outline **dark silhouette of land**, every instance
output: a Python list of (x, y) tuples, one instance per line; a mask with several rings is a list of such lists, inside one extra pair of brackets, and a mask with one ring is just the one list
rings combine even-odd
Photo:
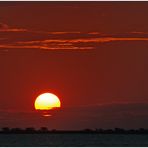
[(39, 129), (38, 130), (32, 127), (30, 127), (23, 129), (19, 128), (15, 128), (3, 127), (2, 129), (1, 127), (0, 134), (50, 134), (59, 133), (57, 134), (62, 133), (81, 133), (86, 134), (84, 133), (100, 134), (148, 134), (148, 129), (141, 128), (137, 129), (128, 129), (128, 130), (120, 128), (108, 129), (94, 129), (96, 130), (91, 129), (75, 130), (55, 130), (57, 129), (48, 130), (48, 128), (46, 127), (42, 127)]

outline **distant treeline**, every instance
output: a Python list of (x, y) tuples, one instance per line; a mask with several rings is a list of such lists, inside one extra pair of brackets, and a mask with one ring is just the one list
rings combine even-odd
[(46, 127), (42, 127), (39, 129), (38, 130), (32, 127), (30, 127), (23, 129), (19, 128), (15, 128), (3, 127), (5, 128), (1, 128), (0, 133), (1, 134), (32, 134), (49, 133), (47, 134), (56, 133), (86, 133), (107, 134), (148, 134), (148, 129), (141, 128), (137, 129), (127, 129), (129, 130), (120, 128), (108, 129), (91, 129), (75, 130), (58, 130), (54, 129), (50, 130)]

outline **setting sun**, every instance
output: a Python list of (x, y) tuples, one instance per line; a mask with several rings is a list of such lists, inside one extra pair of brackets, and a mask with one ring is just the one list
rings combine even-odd
[(44, 93), (40, 95), (36, 98), (35, 102), (34, 106), (35, 104), (35, 109), (38, 110), (50, 110), (54, 108), (58, 108), (61, 107), (61, 103), (58, 97), (55, 95), (51, 93)]

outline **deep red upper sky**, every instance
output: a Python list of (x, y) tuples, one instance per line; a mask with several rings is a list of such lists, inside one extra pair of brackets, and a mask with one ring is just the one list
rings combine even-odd
[[(20, 127), (33, 126), (37, 127), (44, 126), (51, 128), (78, 129), (78, 128), (121, 127), (129, 128), (148, 127), (147, 123), (148, 101), (148, 71), (147, 67), (148, 61), (148, 2), (0, 2), (0, 116), (0, 127), (5, 126), (22, 126)], [(34, 100), (39, 94), (46, 91), (49, 91), (56, 94), (62, 100), (62, 110), (55, 115), (49, 118), (44, 118), (34, 112)]]

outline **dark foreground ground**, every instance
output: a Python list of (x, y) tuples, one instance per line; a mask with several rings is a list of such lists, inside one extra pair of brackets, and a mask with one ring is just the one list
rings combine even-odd
[(30, 147), (50, 147), (48, 146), (57, 147), (62, 147), (67, 146), (72, 147), (77, 146), (75, 147), (82, 146), (86, 146), (90, 147), (97, 146), (97, 147), (104, 146), (109, 146), (107, 147), (114, 146), (119, 146), (117, 147), (125, 146), (140, 147), (144, 146), (148, 147), (148, 134), (112, 134), (86, 133), (49, 133), (51, 134), (47, 133), (37, 134), (38, 133), (30, 134), (13, 134), (15, 133), (8, 134), (4, 133), (6, 134), (0, 134), (0, 146), (5, 147), (9, 146), (14, 147), (16, 146), (23, 147), (21, 146), (25, 147), (29, 146)]

